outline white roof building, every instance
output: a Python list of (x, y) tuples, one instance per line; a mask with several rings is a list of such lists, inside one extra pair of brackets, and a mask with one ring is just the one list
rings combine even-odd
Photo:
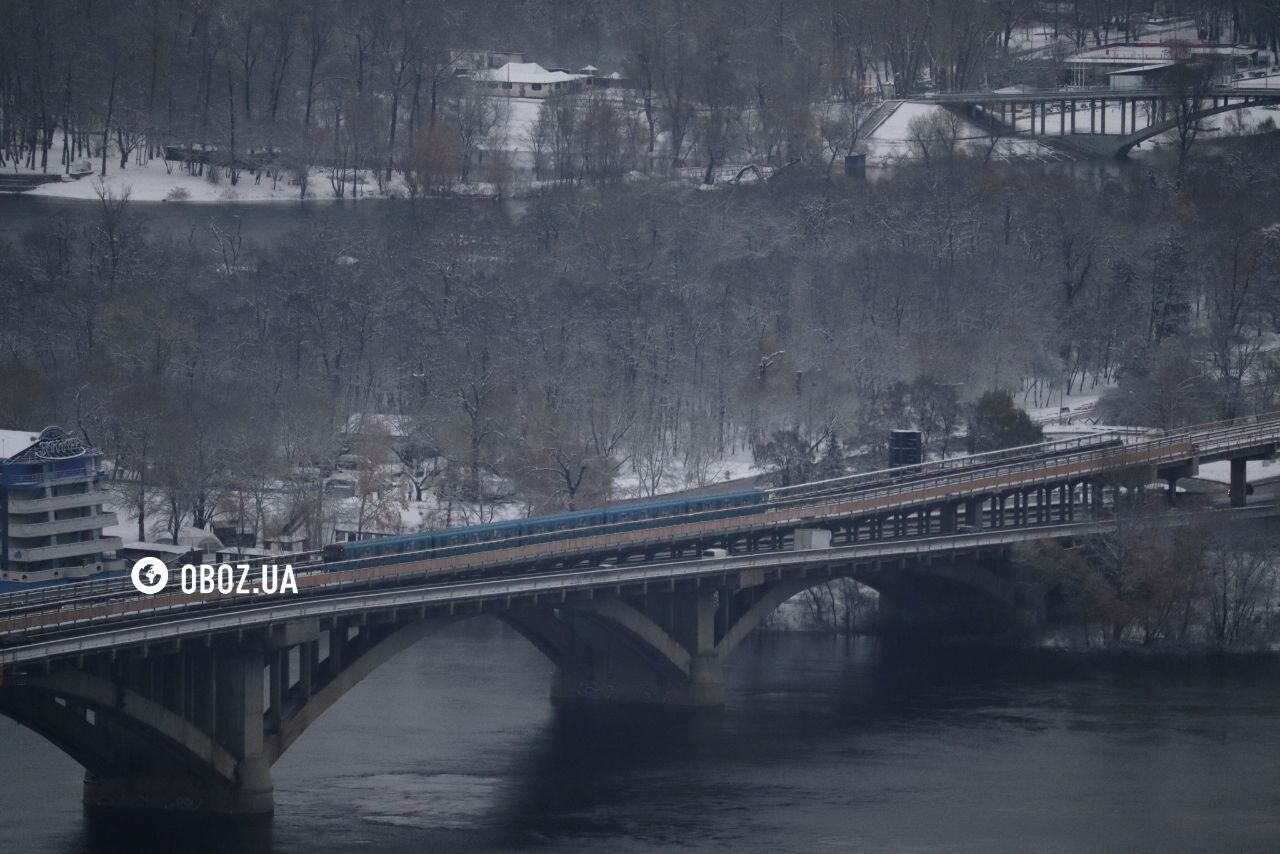
[(544, 97), (576, 89), (583, 76), (558, 70), (551, 71), (536, 63), (509, 62), (496, 69), (476, 72), (474, 79), (482, 84), (494, 94), (512, 97)]

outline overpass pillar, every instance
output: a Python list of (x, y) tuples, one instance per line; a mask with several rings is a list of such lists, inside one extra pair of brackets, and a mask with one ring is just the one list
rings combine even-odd
[(982, 502), (980, 498), (971, 498), (964, 501), (965, 511), (965, 520), (967, 525), (976, 531), (981, 530), (983, 526)]
[(1232, 507), (1242, 507), (1246, 505), (1247, 489), (1247, 459), (1230, 459), (1230, 503)]
[(947, 534), (954, 533), (956, 529), (957, 510), (958, 506), (956, 502), (948, 502), (940, 507), (940, 533)]

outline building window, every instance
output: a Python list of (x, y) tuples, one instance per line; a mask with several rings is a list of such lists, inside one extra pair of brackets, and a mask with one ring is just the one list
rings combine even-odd
[(532, 90), (535, 91), (541, 91), (542, 87), (542, 84), (535, 83), (533, 84), (532, 85)]
[(505, 90), (509, 90), (512, 88), (512, 84), (509, 82), (504, 82), (501, 87)]

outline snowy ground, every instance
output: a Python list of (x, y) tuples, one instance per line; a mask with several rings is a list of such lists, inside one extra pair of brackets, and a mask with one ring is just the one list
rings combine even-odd
[[(284, 179), (275, 184), (265, 176), (257, 180), (249, 173), (242, 173), (236, 186), (220, 174), (218, 183), (211, 183), (208, 178), (189, 174), (176, 163), (168, 164), (158, 157), (140, 165), (133, 157), (122, 170), (118, 156), (108, 156), (105, 179), (100, 175), (102, 159), (93, 160), (94, 174), (77, 179), (66, 179), (62, 182), (44, 185), (27, 192), (31, 195), (76, 199), (95, 199), (103, 188), (118, 196), (128, 189), (131, 198), (140, 201), (159, 201), (163, 200), (201, 202), (297, 200), (300, 194), (300, 188)], [(318, 173), (309, 181), (308, 196), (320, 199), (335, 197), (326, 174)], [(59, 136), (49, 152), (49, 173), (56, 174), (61, 171), (62, 141)], [(6, 174), (30, 171), (7, 168)], [(376, 184), (369, 187), (376, 192)]]
[[(1009, 48), (1012, 54), (1049, 53), (1060, 44), (1072, 50), (1076, 47), (1072, 37), (1059, 28), (1059, 34), (1055, 37), (1052, 25), (1043, 22), (1013, 28)], [(1197, 41), (1198, 37), (1195, 21), (1191, 19), (1173, 21), (1147, 22), (1137, 24), (1137, 40), (1146, 42)], [(1099, 34), (1103, 43), (1109, 44), (1125, 41), (1125, 32), (1119, 29), (1104, 29)], [(1092, 30), (1086, 36), (1086, 48), (1096, 46)]]
[[(1271, 481), (1280, 478), (1280, 461), (1264, 460), (1251, 460), (1246, 463), (1246, 478), (1249, 483), (1261, 483)], [(1230, 485), (1230, 461), (1225, 460), (1200, 464), (1197, 479)]]
[[(1069, 423), (1087, 423), (1092, 417), (1093, 410), (1098, 400), (1109, 386), (1100, 385), (1087, 391), (1068, 395), (1050, 394), (1050, 401), (1040, 406), (1026, 404), (1030, 401), (1025, 395), (1021, 401), (1028, 414), (1035, 423), (1045, 425), (1064, 420)], [(1069, 411), (1064, 415), (1061, 410), (1065, 408)]]
[(755, 466), (751, 450), (743, 448), (732, 452), (708, 466), (701, 475), (686, 468), (682, 462), (677, 460), (667, 464), (656, 491), (642, 487), (640, 474), (635, 463), (627, 464), (615, 477), (613, 485), (613, 500), (621, 500), (666, 494), (759, 475), (759, 469)]

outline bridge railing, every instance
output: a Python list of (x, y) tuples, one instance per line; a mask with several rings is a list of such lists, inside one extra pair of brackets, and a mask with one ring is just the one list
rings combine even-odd
[(1067, 440), (1059, 440), (937, 460), (912, 465), (877, 470), (767, 490), (771, 500), (803, 498), (806, 493), (839, 491), (848, 492), (889, 480), (896, 481), (965, 469), (988, 467), (1001, 462), (1034, 456), (1061, 455), (1103, 445), (1112, 446), (1118, 441), (1123, 441), (1126, 435), (1120, 432), (1106, 432)]
[[(1122, 446), (1076, 451), (1066, 456), (1048, 457), (1010, 464), (976, 468), (901, 484), (890, 484), (858, 491), (855, 498), (862, 499), (891, 498), (897, 496), (908, 496), (923, 489), (950, 486), (1035, 473), (1061, 467), (1068, 463), (1075, 465), (1097, 463), (1092, 468), (1126, 467), (1169, 460), (1171, 448), (1180, 448), (1176, 456), (1245, 447), (1260, 440), (1280, 441), (1280, 413), (1271, 413), (1173, 431), (1151, 440)], [(850, 495), (823, 496), (816, 506), (839, 503), (848, 500)]]
[[(120, 646), (245, 628), (266, 626), (296, 619), (329, 617), (376, 608), (381, 609), (484, 598), (490, 600), (596, 587), (659, 582), (663, 580), (735, 573), (750, 569), (812, 563), (831, 563), (928, 554), (942, 551), (1006, 545), (1038, 538), (1097, 533), (1112, 527), (1111, 521), (1089, 521), (993, 530), (973, 534), (924, 537), (903, 541), (878, 541), (828, 549), (746, 554), (715, 561), (683, 561), (639, 566), (603, 567), (500, 579), (478, 579), (428, 587), (356, 590), (353, 584), (336, 584), (323, 590), (324, 597), (284, 598), (268, 602), (258, 599), (252, 607), (212, 614), (189, 614), (161, 624), (114, 626), (110, 623), (181, 612), (180, 608), (149, 606), (151, 600), (138, 600), (131, 612), (92, 622), (101, 630), (76, 636), (44, 639), (0, 651), (0, 664), (11, 664)], [(1275, 507), (1218, 509), (1215, 513), (1254, 516), (1263, 508), (1268, 516), (1275, 515)], [(62, 611), (59, 625), (70, 626), (87, 622)], [(1162, 524), (1176, 524), (1176, 520), (1164, 519)]]
[[(0, 617), (9, 612), (25, 610), (44, 604), (56, 602), (61, 603), (81, 599), (96, 599), (115, 594), (126, 594), (136, 592), (128, 576), (113, 575), (81, 581), (65, 582), (48, 585), (36, 585), (28, 590), (18, 590), (0, 593)], [(321, 556), (319, 549), (304, 552), (284, 553), (272, 557), (282, 563), (290, 563), (296, 567), (318, 564)], [(178, 569), (181, 564), (178, 560), (165, 560), (166, 565), (172, 570)], [(256, 559), (253, 563), (259, 563), (262, 559)]]
[[(430, 587), (438, 599), (469, 598), (478, 587), (489, 591), (490, 596), (517, 596), (605, 584), (614, 585), (660, 580), (669, 577), (713, 575), (784, 563), (825, 562), (855, 556), (870, 559), (887, 555), (910, 556), (958, 548), (999, 545), (1066, 530), (1085, 532), (1105, 523), (1089, 521), (1042, 526), (1034, 533), (1029, 529), (993, 530), (966, 537), (963, 545), (953, 537), (927, 537), (901, 541), (879, 541), (827, 549), (741, 554), (724, 561), (686, 560), (636, 566), (595, 567), (525, 576), (453, 582)], [(394, 600), (405, 588), (373, 589), (362, 579), (335, 579), (330, 583), (313, 587), (300, 597), (281, 597), (273, 601), (250, 595), (218, 597), (217, 604), (228, 610), (218, 618), (200, 614), (200, 607), (210, 602), (193, 597), (173, 603), (150, 597), (112, 604), (129, 608), (102, 615), (100, 607), (80, 606), (41, 613), (40, 631), (69, 630), (84, 626), (103, 627), (102, 632), (80, 636), (73, 642), (75, 652), (98, 647), (94, 641), (125, 629), (111, 628), (112, 623), (174, 615), (179, 619), (151, 628), (142, 625), (133, 631), (132, 643), (172, 637), (174, 622), (212, 630), (214, 619), (223, 628), (311, 616), (331, 616), (339, 611), (332, 602), (356, 592), (366, 599)], [(11, 656), (0, 649), (0, 664)], [(260, 619), (261, 614), (271, 614), (271, 619)], [(55, 638), (45, 643), (63, 643)]]

